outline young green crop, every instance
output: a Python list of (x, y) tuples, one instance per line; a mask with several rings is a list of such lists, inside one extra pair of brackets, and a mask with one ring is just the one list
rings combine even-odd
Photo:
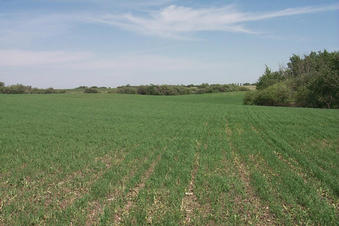
[(71, 224), (81, 225), (88, 224), (139, 224), (177, 225), (182, 224), (222, 224), (310, 224), (333, 225), (339, 221), (339, 186), (338, 182), (339, 162), (339, 115), (337, 110), (248, 106), (242, 104), (243, 93), (227, 93), (178, 96), (152, 96), (105, 94), (13, 95), (0, 95), (0, 225), (46, 224), (50, 225)]

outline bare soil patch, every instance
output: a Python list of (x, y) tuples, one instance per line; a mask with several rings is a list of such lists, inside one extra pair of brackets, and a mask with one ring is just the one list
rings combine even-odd
[(184, 213), (185, 218), (184, 220), (184, 224), (190, 224), (193, 217), (194, 211), (200, 207), (199, 203), (197, 202), (197, 198), (195, 194), (194, 193), (194, 187), (195, 179), (199, 166), (199, 155), (200, 154), (196, 153), (193, 170), (192, 169), (191, 175), (191, 179), (187, 189), (186, 190), (184, 198), (182, 200), (181, 209)]

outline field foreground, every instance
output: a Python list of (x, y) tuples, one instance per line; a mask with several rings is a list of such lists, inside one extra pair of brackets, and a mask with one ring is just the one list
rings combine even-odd
[(192, 224), (206, 225), (223, 224), (318, 224), (336, 225), (339, 220), (339, 110), (246, 106), (242, 105), (243, 94), (238, 93), (177, 96), (147, 96), (103, 94), (15, 95), (0, 95), (0, 225), (57, 224), (91, 225), (96, 224), (159, 224), (163, 225)]

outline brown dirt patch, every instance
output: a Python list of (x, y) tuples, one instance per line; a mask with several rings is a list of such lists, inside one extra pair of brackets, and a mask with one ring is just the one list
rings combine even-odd
[(101, 205), (99, 201), (92, 201), (94, 202), (90, 202), (88, 205), (89, 214), (87, 215), (86, 226), (93, 225), (98, 225), (99, 221), (99, 217), (103, 212), (103, 205)]
[(154, 224), (158, 223), (156, 221), (163, 218), (161, 217), (167, 212), (165, 211), (169, 210), (169, 206), (167, 205), (166, 200), (168, 197), (170, 193), (171, 192), (167, 189), (160, 189), (154, 193), (154, 197), (152, 205), (148, 207), (146, 211), (147, 215), (147, 216), (146, 220), (148, 224)]
[(195, 194), (194, 193), (194, 187), (195, 179), (199, 166), (199, 155), (200, 154), (196, 153), (194, 164), (194, 167), (191, 173), (191, 179), (187, 189), (186, 190), (184, 198), (182, 200), (181, 209), (184, 213), (185, 218), (184, 220), (184, 224), (190, 224), (193, 217), (194, 211), (200, 207), (199, 203), (197, 202), (197, 198)]

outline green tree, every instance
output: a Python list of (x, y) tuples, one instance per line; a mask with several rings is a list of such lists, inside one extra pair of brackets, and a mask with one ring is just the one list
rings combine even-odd
[(282, 71), (272, 72), (270, 68), (266, 65), (265, 71), (263, 75), (259, 78), (256, 88), (259, 90), (265, 89), (266, 88), (283, 80), (284, 80), (284, 76)]
[(278, 71), (273, 72), (266, 66), (265, 72), (259, 79), (257, 85), (257, 91), (249, 93), (244, 99), (244, 103), (250, 104), (269, 105), (282, 105), (310, 107), (331, 108), (339, 108), (339, 51), (331, 52), (325, 51), (313, 52), (302, 57), (295, 55), (291, 57), (286, 69), (282, 69)]
[(309, 84), (308, 88), (310, 91), (308, 94), (308, 99), (313, 99), (312, 104), (316, 107), (338, 108), (339, 106), (339, 75), (338, 71), (334, 72), (328, 71), (326, 71), (314, 78), (312, 82)]

